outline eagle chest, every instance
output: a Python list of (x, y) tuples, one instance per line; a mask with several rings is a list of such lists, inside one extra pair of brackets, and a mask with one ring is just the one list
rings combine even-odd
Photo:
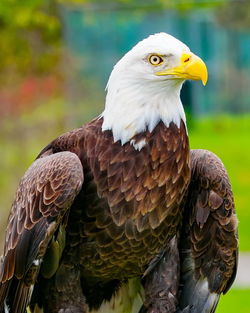
[(98, 276), (109, 275), (116, 276), (125, 275), (127, 270), (131, 276), (142, 273), (149, 262), (164, 246), (173, 235), (180, 222), (181, 214), (180, 203), (190, 180), (189, 155), (189, 149), (184, 122), (179, 129), (172, 123), (168, 128), (161, 122), (152, 133), (146, 132), (133, 137), (133, 142), (138, 143), (143, 140), (145, 144), (141, 150), (136, 150), (132, 144), (128, 143), (122, 146), (119, 142), (114, 143), (111, 132), (100, 132), (96, 135), (90, 133), (86, 141), (87, 157), (85, 161), (88, 165), (84, 170), (85, 174), (84, 193), (80, 194), (80, 200), (83, 214), (82, 221), (83, 227), (81, 231), (84, 240), (82, 247), (84, 258), (83, 263), (86, 271)]

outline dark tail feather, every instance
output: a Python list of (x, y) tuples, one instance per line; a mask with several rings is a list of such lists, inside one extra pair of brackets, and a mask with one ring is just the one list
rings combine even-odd
[(218, 303), (220, 296), (219, 294), (210, 291), (208, 287), (208, 283), (206, 279), (202, 279), (196, 280), (190, 275), (186, 275), (190, 277), (186, 281), (182, 288), (179, 303), (180, 310), (176, 312), (189, 313), (214, 313)]
[(31, 291), (31, 287), (29, 287), (21, 280), (15, 279), (17, 278), (12, 278), (12, 279), (0, 285), (0, 313), (7, 313), (5, 312), (13, 313), (26, 313), (26, 309), (28, 305), (30, 295)]
[(147, 311), (148, 310), (144, 307), (146, 306), (142, 306), (139, 312), (140, 313), (146, 313)]
[(10, 281), (6, 281), (5, 283), (0, 283), (0, 313), (4, 313), (5, 309), (4, 308), (6, 296), (7, 296), (10, 285)]

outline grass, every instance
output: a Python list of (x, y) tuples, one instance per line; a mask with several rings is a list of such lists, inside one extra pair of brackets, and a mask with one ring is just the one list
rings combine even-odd
[(243, 289), (245, 290), (239, 289), (231, 289), (225, 296), (221, 296), (221, 298), (217, 308), (216, 313), (249, 313), (250, 311), (250, 289)]

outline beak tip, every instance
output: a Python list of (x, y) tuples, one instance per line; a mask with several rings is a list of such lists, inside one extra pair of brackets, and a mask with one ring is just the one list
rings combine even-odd
[(202, 83), (204, 87), (207, 83), (207, 79), (202, 79)]
[(206, 75), (202, 75), (201, 80), (204, 87), (207, 83), (208, 79), (208, 72), (206, 66), (205, 68), (206, 70), (204, 74)]

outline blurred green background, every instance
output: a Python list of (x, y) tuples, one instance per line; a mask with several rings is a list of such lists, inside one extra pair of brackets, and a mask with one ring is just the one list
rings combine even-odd
[[(182, 97), (188, 117), (189, 135), (191, 147), (208, 149), (216, 153), (223, 161), (231, 178), (239, 221), (240, 250), (242, 255), (250, 251), (249, 235), (250, 213), (248, 206), (250, 198), (250, 0), (211, 0), (205, 1), (180, 0), (172, 1), (162, 0), (142, 1), (122, 0), (118, 1), (44, 0), (1, 0), (0, 5), (0, 196), (0, 241), (2, 250), (6, 221), (18, 182), (20, 178), (42, 148), (55, 137), (88, 121), (103, 110), (105, 95), (105, 84), (115, 62), (138, 41), (155, 32), (165, 31), (177, 37), (183, 41), (206, 62), (209, 72), (209, 80), (205, 89), (200, 83), (186, 82), (183, 88)], [(250, 283), (243, 286), (239, 281), (220, 302), (217, 313), (250, 313)], [(243, 274), (250, 282), (250, 257), (248, 267), (242, 267)]]

